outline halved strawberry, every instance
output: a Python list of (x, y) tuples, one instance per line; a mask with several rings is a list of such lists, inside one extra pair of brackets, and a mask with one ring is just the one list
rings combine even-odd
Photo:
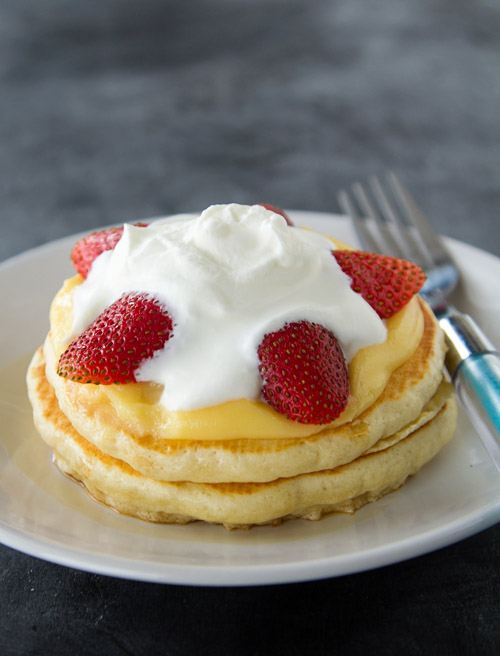
[(262, 379), (264, 399), (276, 410), (290, 419), (301, 423), (326, 424), (338, 417), (345, 408), (349, 394), (349, 382), (347, 365), (339, 343), (333, 333), (321, 325), (305, 321), (286, 324), (279, 330), (266, 335), (258, 348), (258, 355), (260, 362), (259, 371)]
[(157, 350), (161, 349), (172, 335), (173, 326), (171, 317), (159, 301), (144, 293), (126, 293), (103, 311), (91, 325), (73, 341), (59, 359), (58, 374), (77, 382), (110, 385), (108, 384), (136, 382), (135, 372), (141, 363), (151, 357)]
[(287, 213), (283, 210), (273, 205), (265, 203), (258, 203), (258, 204), (266, 209), (282, 216), (286, 221), (289, 226), (293, 226), (293, 223)]
[[(114, 248), (123, 235), (124, 226), (114, 227), (91, 233), (77, 242), (72, 250), (71, 257), (72, 263), (75, 269), (81, 274), (83, 278), (86, 278), (93, 262), (102, 252), (114, 249)], [(141, 227), (145, 227), (149, 224), (143, 223), (136, 223), (135, 226)]]
[(388, 319), (405, 306), (411, 299), (424, 285), (426, 278), (424, 271), (417, 265), (412, 262), (403, 259), (361, 251), (336, 250), (332, 252), (343, 272), (347, 274), (352, 280), (351, 288), (361, 294), (382, 319)]

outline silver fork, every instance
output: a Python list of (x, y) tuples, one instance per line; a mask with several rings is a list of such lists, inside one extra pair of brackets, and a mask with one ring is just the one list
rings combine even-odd
[(338, 199), (341, 209), (350, 217), (362, 246), (367, 251), (387, 254), (411, 260), (420, 266), (426, 273), (428, 279), (419, 294), (432, 308), (444, 332), (448, 346), (446, 365), (459, 396), (499, 472), (500, 468), (500, 354), (471, 317), (458, 311), (447, 299), (459, 281), (459, 273), (443, 241), (434, 230), (413, 198), (394, 173), (388, 173), (386, 189), (377, 177), (371, 177), (366, 186), (358, 182), (352, 186), (351, 193), (344, 191), (339, 192)]

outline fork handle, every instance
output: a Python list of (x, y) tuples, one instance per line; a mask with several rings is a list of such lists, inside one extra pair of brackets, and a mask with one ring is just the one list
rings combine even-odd
[(456, 311), (451, 311), (439, 321), (446, 335), (449, 348), (447, 359), (447, 366), (459, 396), (484, 444), (499, 471), (500, 471), (500, 355), (472, 318)]

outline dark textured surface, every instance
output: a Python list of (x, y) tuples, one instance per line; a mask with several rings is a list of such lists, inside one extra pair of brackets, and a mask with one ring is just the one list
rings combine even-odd
[[(0, 5), (0, 144), (1, 259), (57, 237), (94, 227), (153, 215), (202, 208), (213, 202), (271, 202), (288, 208), (335, 211), (335, 191), (360, 177), (392, 167), (403, 176), (441, 231), (500, 255), (499, 201), (500, 81), (499, 9), (497, 3), (442, 0), (431, 2), (299, 0), (125, 1), (4, 0)], [(443, 550), (379, 570), (326, 581), (265, 588), (216, 589), (134, 583), (70, 570), (0, 547), (0, 655), (43, 654), (389, 654), (498, 654), (500, 649), (500, 530), (498, 526)]]

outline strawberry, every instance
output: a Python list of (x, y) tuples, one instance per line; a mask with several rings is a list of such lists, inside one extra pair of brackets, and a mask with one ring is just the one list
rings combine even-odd
[(403, 259), (361, 251), (337, 250), (332, 252), (343, 272), (352, 279), (351, 288), (361, 294), (382, 319), (388, 319), (404, 307), (425, 283), (426, 276), (422, 269), (412, 262)]
[[(93, 262), (102, 252), (114, 249), (114, 248), (123, 235), (124, 226), (114, 227), (91, 233), (77, 242), (74, 247), (71, 254), (72, 263), (75, 269), (81, 274), (83, 278), (86, 278)], [(140, 227), (145, 227), (149, 224), (141, 223), (137, 223), (133, 225)]]
[(73, 341), (59, 359), (58, 374), (77, 382), (109, 385), (115, 383), (122, 383), (136, 382), (134, 372), (143, 361), (149, 359), (158, 350), (162, 348), (171, 336), (173, 327), (172, 321), (166, 309), (154, 298), (144, 293), (125, 293), (115, 302), (103, 311), (91, 325)]
[(270, 204), (262, 203), (258, 203), (258, 204), (266, 209), (282, 216), (286, 221), (289, 226), (293, 226), (293, 224), (290, 218), (285, 211), (277, 207)]
[(258, 348), (258, 355), (260, 362), (259, 370), (263, 384), (263, 397), (273, 408), (290, 419), (301, 423), (322, 424), (329, 423), (339, 416), (347, 404), (349, 393), (349, 382), (347, 365), (339, 343), (333, 333), (321, 325), (305, 321), (286, 324), (279, 330), (266, 335)]

